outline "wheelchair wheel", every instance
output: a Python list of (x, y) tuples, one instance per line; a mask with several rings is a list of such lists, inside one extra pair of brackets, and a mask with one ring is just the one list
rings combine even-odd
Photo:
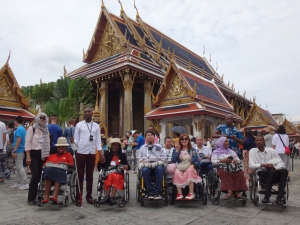
[(138, 176), (136, 183), (136, 200), (139, 202), (141, 202), (140, 185), (140, 179)]
[(207, 205), (207, 195), (205, 194), (203, 194), (203, 205)]
[(254, 203), (257, 208), (259, 204), (259, 197), (257, 195), (254, 199)]
[(64, 202), (64, 206), (67, 207), (68, 207), (69, 203), (69, 198), (70, 197), (66, 196)]
[(125, 185), (126, 183), (125, 196), (125, 202), (128, 203), (130, 198), (129, 182), (129, 173), (126, 173), (125, 177), (126, 175), (126, 180)]
[(216, 179), (214, 175), (213, 171), (209, 171), (207, 174), (206, 179), (206, 190), (207, 196), (209, 200), (213, 200), (211, 199), (215, 196), (216, 188)]
[(72, 202), (74, 203), (76, 200), (76, 187), (77, 179), (77, 175), (76, 171), (73, 171), (73, 172), (70, 179), (70, 197)]
[(39, 207), (41, 207), (41, 203), (42, 199), (41, 196), (38, 196), (37, 200), (38, 206)]
[(144, 205), (144, 200), (142, 199), (140, 200), (141, 206), (142, 208)]

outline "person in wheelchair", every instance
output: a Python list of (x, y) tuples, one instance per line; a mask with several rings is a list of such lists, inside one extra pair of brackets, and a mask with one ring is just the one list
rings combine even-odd
[(199, 157), (200, 165), (199, 170), (200, 168), (200, 175), (202, 180), (203, 178), (203, 171), (209, 172), (207, 171), (212, 171), (213, 169), (211, 161), (211, 153), (212, 155), (211, 147), (205, 146), (204, 147), (202, 137), (198, 136), (197, 138), (196, 136), (196, 145), (197, 143), (196, 150)]
[(43, 176), (42, 176), (45, 182), (45, 189), (44, 198), (42, 201), (43, 204), (48, 202), (49, 200), (49, 196), (51, 187), (54, 183), (54, 187), (53, 196), (50, 196), (50, 200), (54, 203), (57, 203), (57, 199), (60, 189), (61, 185), (66, 183), (67, 181), (67, 175), (66, 170), (70, 167), (74, 167), (74, 162), (72, 156), (69, 152), (66, 152), (67, 148), (69, 145), (66, 138), (64, 137), (59, 137), (56, 145), (57, 147), (57, 153), (53, 154), (52, 154), (47, 158), (42, 167), (44, 168), (43, 171)]
[(183, 200), (182, 189), (189, 185), (189, 194), (184, 198), (187, 200), (191, 200), (195, 198), (194, 189), (194, 183), (200, 183), (201, 179), (195, 169), (199, 167), (199, 159), (196, 150), (192, 148), (191, 142), (188, 134), (180, 134), (179, 141), (179, 146), (176, 146), (176, 151), (173, 152), (172, 159), (172, 163), (178, 163), (173, 178), (173, 184), (177, 186), (177, 195), (176, 200)]
[(218, 174), (221, 180), (221, 188), (220, 186), (221, 191), (228, 194), (222, 199), (227, 200), (233, 197), (237, 199), (245, 199), (245, 196), (240, 195), (241, 191), (245, 192), (248, 189), (246, 184), (246, 180), (244, 176), (244, 173), (241, 168), (240, 161), (239, 157), (233, 150), (229, 149), (229, 140), (225, 137), (220, 137), (216, 143), (217, 149), (213, 151), (211, 160), (213, 165), (218, 167)]
[[(130, 170), (130, 166), (128, 164), (126, 153), (122, 153), (122, 149), (124, 148), (124, 144), (121, 142), (119, 138), (113, 138), (109, 140), (108, 147), (111, 151), (105, 151), (104, 156), (100, 161), (98, 165), (99, 172), (101, 167), (106, 168), (110, 166), (122, 166), (123, 171), (124, 170)], [(106, 192), (106, 196), (102, 199), (101, 199), (99, 203), (101, 204), (110, 203), (111, 205), (116, 204), (116, 201), (112, 198), (114, 198), (117, 191), (118, 190), (122, 191), (123, 189), (124, 191), (124, 174), (119, 172), (113, 172), (108, 175), (104, 182), (104, 189)], [(125, 201), (123, 198), (120, 203), (121, 206), (125, 205)]]
[[(138, 151), (139, 164), (139, 168), (141, 171), (144, 179), (146, 191), (146, 198), (150, 199), (159, 200), (163, 197), (161, 196), (162, 188), (162, 184), (164, 172), (164, 164), (163, 160), (166, 158), (166, 154), (161, 145), (159, 144), (154, 144), (155, 134), (152, 130), (147, 130), (145, 134), (146, 142), (147, 144), (142, 145), (142, 146)], [(155, 175), (156, 178), (155, 183), (155, 190), (151, 182), (151, 175)]]
[(284, 204), (284, 190), (287, 182), (288, 170), (285, 168), (284, 163), (280, 157), (273, 148), (265, 147), (264, 137), (260, 136), (256, 136), (255, 140), (257, 148), (251, 148), (249, 155), (249, 168), (254, 170), (259, 168), (258, 175), (261, 178), (266, 178), (265, 185), (266, 190), (264, 200), (263, 198), (262, 203), (270, 203), (271, 190), (273, 184), (279, 182), (278, 195), (276, 198), (276, 204)]

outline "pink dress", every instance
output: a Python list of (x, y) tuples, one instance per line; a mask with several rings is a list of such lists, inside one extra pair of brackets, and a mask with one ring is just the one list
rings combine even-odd
[[(199, 183), (201, 182), (201, 179), (196, 170), (192, 168), (190, 168), (185, 171), (181, 171), (177, 169), (175, 171), (173, 178), (173, 184), (180, 188), (184, 188), (189, 185), (190, 182)], [(190, 155), (189, 155), (187, 150), (184, 151), (182, 150), (179, 157), (182, 161), (185, 160), (190, 160)]]

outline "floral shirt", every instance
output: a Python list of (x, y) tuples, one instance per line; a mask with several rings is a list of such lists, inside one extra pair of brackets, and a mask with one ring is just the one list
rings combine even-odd
[(238, 161), (239, 164), (240, 162), (240, 160), (236, 153), (232, 150), (231, 151), (229, 154), (224, 154), (218, 155), (213, 153), (215, 152), (212, 153), (211, 160), (213, 165), (219, 165), (221, 168), (223, 165), (227, 165), (223, 163), (218, 163), (220, 162), (218, 161), (229, 157), (232, 156), (233, 158), (234, 159)]

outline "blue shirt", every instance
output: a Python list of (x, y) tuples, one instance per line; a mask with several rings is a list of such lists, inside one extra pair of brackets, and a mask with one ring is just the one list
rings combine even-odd
[(72, 144), (70, 142), (70, 138), (74, 136), (75, 131), (75, 127), (74, 126), (72, 127), (67, 127), (64, 132), (64, 137), (66, 137), (68, 144)]
[(143, 144), (144, 146), (145, 141), (144, 137), (141, 135), (139, 135), (136, 141), (136, 143), (138, 143), (137, 147), (136, 145), (136, 150), (139, 150), (140, 149)]
[(235, 136), (239, 139), (243, 139), (243, 135), (242, 134), (237, 128), (233, 126), (229, 127), (228, 126), (227, 124), (220, 124), (215, 130), (219, 131), (219, 132), (222, 136), (223, 134), (227, 135), (227, 136), (229, 143), (229, 148), (234, 151), (239, 155), (241, 154), (240, 149), (235, 139), (230, 138), (230, 136)]
[(25, 144), (26, 130), (21, 124), (16, 130), (14, 134), (14, 140), (13, 144), (14, 148), (16, 146), (17, 138), (20, 137), (21, 139), (20, 145), (19, 146), (16, 152), (17, 153), (23, 153), (24, 151)]
[(56, 143), (57, 145), (57, 142), (58, 138), (63, 136), (63, 133), (61, 127), (56, 124), (49, 124), (48, 127), (48, 129), (50, 133), (51, 136), (52, 134), (52, 139), (50, 136), (50, 142), (51, 140), (50, 147), (53, 147)]

